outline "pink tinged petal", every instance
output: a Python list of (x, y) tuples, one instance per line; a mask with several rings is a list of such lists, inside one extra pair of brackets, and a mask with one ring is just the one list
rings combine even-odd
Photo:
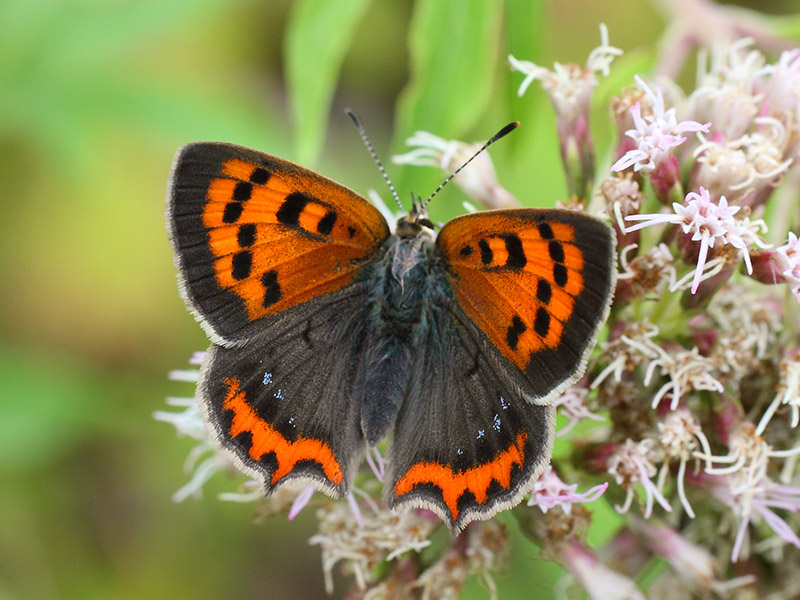
[(612, 166), (610, 170), (614, 172), (621, 171), (633, 166), (636, 171), (640, 170), (642, 168), (639, 162), (649, 160), (648, 155), (643, 151), (639, 149), (635, 149), (629, 151), (618, 160)]
[(713, 245), (713, 238), (710, 244), (708, 235), (704, 233), (703, 236), (697, 262), (697, 266), (691, 290), (691, 294), (695, 294), (700, 283), (703, 273), (703, 268), (705, 264), (709, 245)]
[(571, 540), (559, 560), (563, 565), (585, 589), (592, 600), (638, 600), (645, 599), (632, 580), (602, 564), (593, 553), (581, 546), (579, 542)]
[(364, 528), (364, 523), (363, 516), (358, 505), (354, 495), (351, 493), (346, 496), (349, 505), (357, 524), (358, 524), (359, 528)]
[(693, 121), (684, 121), (677, 124), (676, 131), (681, 133), (688, 132), (695, 132), (700, 131), (704, 133), (708, 133), (711, 123), (709, 122), (703, 124)]
[(378, 481), (382, 483), (384, 482), (385, 470), (385, 461), (377, 448), (368, 448), (366, 454), (366, 459), (369, 466)]
[(168, 379), (175, 381), (192, 382), (197, 382), (199, 378), (199, 370), (187, 369), (189, 370), (172, 370), (168, 372)]
[(625, 233), (630, 233), (653, 225), (664, 224), (677, 224), (681, 222), (681, 219), (675, 215), (665, 214), (642, 214), (638, 215), (629, 215), (625, 217), (625, 221), (642, 221), (642, 223), (625, 228)]
[(749, 523), (749, 519), (742, 518), (742, 520), (739, 526), (733, 547), (731, 555), (731, 562), (736, 563), (738, 560), (739, 556), (744, 540), (744, 538), (747, 532), (747, 528)]
[(634, 123), (635, 129), (626, 131), (626, 135), (633, 138), (635, 134), (642, 131), (646, 129), (647, 125), (641, 116), (641, 107), (640, 102), (637, 101), (631, 108), (631, 115), (633, 119)]
[[(794, 487), (778, 484), (774, 484), (772, 487), (773, 490), (781, 494), (785, 494), (791, 496), (800, 496), (800, 487)], [(800, 509), (800, 503), (792, 509), (796, 510)]]
[(592, 502), (600, 498), (609, 486), (609, 482), (605, 482), (602, 484), (600, 484), (591, 488), (582, 494), (577, 495), (578, 498), (583, 497), (579, 500), (586, 503)]
[(748, 250), (746, 246), (743, 241), (743, 245), (741, 247), (737, 246), (742, 250), (743, 257), (745, 262), (748, 274), (752, 276), (753, 268)]
[(315, 490), (313, 486), (307, 486), (301, 491), (295, 499), (289, 511), (288, 519), (291, 521), (303, 510), (312, 497)]
[(681, 460), (677, 477), (677, 485), (679, 498), (689, 518), (693, 519), (695, 518), (695, 514), (686, 496), (685, 489), (685, 480), (686, 460)]
[(765, 507), (756, 507), (759, 513), (767, 524), (783, 539), (787, 542), (792, 544), (800, 549), (800, 539), (798, 536), (785, 521), (772, 511)]

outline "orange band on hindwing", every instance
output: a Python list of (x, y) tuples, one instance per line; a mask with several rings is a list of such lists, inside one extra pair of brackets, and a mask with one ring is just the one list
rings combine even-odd
[(248, 456), (257, 462), (266, 454), (273, 453), (277, 461), (277, 467), (271, 477), (270, 486), (276, 485), (280, 480), (293, 471), (298, 462), (311, 460), (319, 464), (326, 478), (334, 485), (338, 485), (343, 479), (343, 470), (329, 446), (323, 441), (300, 436), (293, 442), (288, 440), (268, 423), (259, 416), (247, 402), (246, 393), (240, 389), (240, 382), (238, 378), (226, 378), (225, 383), (229, 387), (222, 407), (233, 412), (233, 417), (228, 434), (234, 438), (244, 432), (250, 433), (252, 441)]
[(523, 466), (525, 456), (524, 445), (528, 435), (522, 430), (517, 436), (516, 443), (503, 450), (490, 462), (455, 474), (451, 466), (433, 462), (421, 462), (412, 466), (395, 485), (393, 494), (396, 498), (412, 491), (417, 485), (425, 483), (432, 484), (441, 490), (443, 501), (450, 511), (453, 521), (457, 521), (459, 514), (458, 501), (467, 491), (471, 492), (478, 504), (484, 504), (488, 498), (488, 490), (493, 480), (498, 482), (504, 490), (511, 486), (511, 476), (514, 465)]

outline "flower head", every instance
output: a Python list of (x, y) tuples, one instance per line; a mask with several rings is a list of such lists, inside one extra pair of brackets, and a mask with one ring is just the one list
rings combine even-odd
[(656, 442), (661, 450), (663, 463), (659, 475), (660, 486), (663, 490), (663, 483), (671, 462), (676, 459), (678, 460), (678, 472), (676, 478), (679, 498), (688, 516), (694, 518), (695, 514), (686, 496), (685, 489), (685, 480), (686, 466), (699, 446), (706, 454), (711, 452), (710, 444), (694, 416), (687, 409), (680, 409), (669, 413), (665, 416), (664, 420), (658, 423), (659, 436)]
[(625, 220), (642, 222), (626, 229), (627, 233), (656, 224), (669, 223), (680, 225), (684, 233), (695, 242), (700, 242), (700, 246), (691, 291), (695, 293), (706, 271), (706, 262), (710, 248), (714, 248), (717, 241), (723, 244), (728, 244), (741, 251), (749, 273), (753, 273), (748, 250), (748, 245), (756, 245), (763, 248), (768, 246), (757, 236), (757, 231), (765, 229), (763, 221), (750, 221), (748, 217), (733, 218), (740, 210), (741, 206), (729, 206), (727, 200), (723, 195), (716, 203), (712, 200), (707, 189), (700, 187), (700, 193), (690, 192), (686, 197), (684, 204), (673, 203), (674, 214), (644, 214), (627, 216)]
[(622, 574), (611, 569), (600, 561), (597, 556), (574, 539), (564, 548), (559, 560), (570, 573), (585, 588), (591, 600), (644, 600), (644, 596), (637, 587), (634, 581)]
[(555, 473), (551, 466), (548, 466), (536, 482), (527, 506), (537, 506), (545, 513), (558, 505), (567, 514), (571, 513), (572, 504), (591, 502), (597, 499), (604, 493), (608, 486), (607, 482), (593, 487), (584, 493), (576, 493), (577, 484), (568, 485)]
[(800, 488), (782, 485), (773, 482), (765, 475), (754, 481), (748, 480), (743, 482), (736, 474), (728, 474), (715, 479), (715, 484), (712, 490), (715, 496), (730, 507), (739, 519), (739, 523), (731, 553), (731, 562), (737, 562), (741, 556), (746, 555), (746, 544), (748, 528), (752, 522), (763, 522), (778, 535), (781, 540), (800, 548), (800, 538), (795, 530), (775, 512), (775, 509), (783, 509), (795, 513), (800, 511)]
[(667, 394), (671, 392), (670, 410), (674, 410), (678, 407), (680, 400), (689, 390), (711, 390), (720, 392), (724, 389), (722, 383), (714, 377), (715, 371), (713, 361), (706, 357), (701, 355), (697, 347), (686, 350), (675, 350), (668, 352), (659, 346), (658, 356), (649, 362), (643, 383), (648, 386), (657, 367), (662, 376), (668, 376), (668, 381), (661, 386), (652, 399), (652, 408), (656, 409)]
[(528, 61), (518, 59), (509, 54), (508, 59), (512, 69), (524, 73), (525, 77), (518, 90), (518, 95), (522, 96), (533, 81), (538, 79), (549, 96), (559, 115), (577, 114), (587, 109), (592, 92), (598, 83), (597, 74), (608, 76), (609, 68), (615, 57), (620, 56), (624, 51), (610, 45), (606, 25), (600, 24), (601, 44), (591, 52), (584, 68), (574, 64), (563, 65), (556, 62), (552, 71)]
[(715, 131), (720, 133), (725, 141), (740, 138), (750, 127), (754, 118), (758, 116), (764, 96), (758, 90), (765, 57), (756, 50), (750, 49), (752, 39), (741, 39), (733, 44), (714, 47), (709, 65), (703, 59), (699, 65), (698, 82), (697, 87), (690, 95), (688, 101), (690, 111), (696, 118), (713, 120)]
[(695, 151), (698, 167), (692, 179), (708, 189), (713, 190), (716, 196), (725, 196), (736, 199), (760, 190), (765, 186), (774, 185), (778, 178), (784, 174), (793, 162), (791, 158), (785, 158), (786, 130), (781, 122), (771, 117), (761, 117), (753, 120), (761, 129), (724, 143), (719, 141), (705, 139), (702, 135), (698, 134), (702, 142)]
[(344, 504), (331, 504), (320, 509), (319, 533), (309, 539), (309, 544), (321, 546), (326, 588), (329, 594), (333, 592), (333, 567), (342, 561), (345, 571), (354, 575), (358, 587), (363, 590), (373, 581), (373, 570), (382, 562), (409, 552), (418, 552), (432, 543), (427, 537), (436, 524), (435, 520), (426, 517), (415, 511), (395, 512), (375, 506), (366, 511), (360, 522), (354, 511)]
[(800, 300), (800, 240), (794, 232), (789, 232), (787, 243), (777, 248), (776, 253), (780, 272), (794, 295)]
[(564, 436), (576, 426), (581, 421), (585, 419), (596, 421), (603, 421), (605, 418), (590, 411), (587, 405), (589, 390), (579, 385), (575, 385), (568, 389), (558, 398), (553, 402), (553, 406), (559, 409), (559, 413), (568, 420), (568, 424), (556, 433), (557, 437)]
[(629, 260), (628, 256), (630, 252), (638, 248), (637, 244), (625, 246), (620, 253), (620, 264), (623, 270), (618, 275), (618, 286), (615, 298), (620, 300), (645, 296), (658, 297), (665, 286), (674, 287), (676, 280), (676, 272), (673, 265), (674, 257), (666, 244), (660, 243), (652, 248), (647, 252)]
[[(406, 145), (416, 148), (404, 154), (393, 156), (392, 161), (397, 164), (408, 164), (420, 166), (432, 166), (441, 168), (448, 174), (452, 173), (461, 166), (481, 148), (481, 143), (470, 144), (456, 140), (446, 140), (429, 132), (418, 131), (406, 140)], [(519, 203), (511, 193), (499, 184), (495, 170), (488, 151), (484, 151), (475, 157), (469, 166), (457, 174), (454, 180), (469, 197), (479, 202), (488, 208), (503, 208), (518, 207)]]
[(671, 512), (672, 508), (652, 480), (657, 472), (653, 459), (655, 446), (652, 440), (647, 439), (638, 442), (628, 439), (608, 460), (608, 473), (614, 476), (617, 483), (625, 488), (627, 492), (625, 503), (621, 506), (615, 505), (616, 511), (623, 513), (629, 510), (635, 494), (635, 486), (640, 483), (645, 493), (645, 501), (644, 518), (649, 518), (652, 513), (654, 501), (658, 502), (666, 512)]
[(570, 195), (582, 199), (587, 198), (592, 188), (595, 161), (594, 146), (589, 125), (589, 116), (592, 93), (598, 82), (597, 73), (607, 75), (610, 64), (622, 51), (609, 45), (607, 28), (601, 24), (601, 46), (592, 51), (584, 68), (575, 64), (564, 65), (556, 63), (552, 71), (528, 61), (519, 60), (510, 54), (508, 58), (511, 68), (523, 72), (526, 76), (519, 88), (520, 97), (534, 80), (540, 80), (556, 112), (561, 154)]
[(800, 423), (800, 349), (795, 348), (786, 354), (779, 364), (779, 373), (780, 377), (776, 394), (773, 401), (765, 412), (756, 430), (758, 434), (762, 433), (780, 406), (785, 405), (791, 408), (791, 427), (796, 428)]
[[(445, 555), (421, 574), (409, 588), (421, 590), (421, 598), (458, 598), (465, 583), (471, 575), (477, 575), (489, 593), (492, 600), (496, 600), (498, 596), (495, 581), (490, 573), (506, 563), (510, 548), (510, 542), (508, 532), (504, 526), (496, 521), (474, 522), (459, 537), (459, 543), (455, 544)], [(407, 591), (402, 597), (413, 597)]]
[(642, 102), (636, 102), (631, 109), (631, 114), (635, 128), (626, 131), (626, 135), (634, 141), (635, 147), (623, 156), (611, 167), (611, 171), (621, 171), (632, 166), (634, 170), (650, 172), (672, 155), (674, 149), (687, 140), (683, 133), (700, 131), (707, 132), (711, 123), (701, 124), (695, 121), (678, 121), (675, 108), (665, 109), (663, 94), (659, 87), (655, 93), (637, 74), (636, 81), (652, 103), (652, 114), (642, 116)]
[(796, 48), (782, 52), (777, 63), (764, 66), (761, 71), (766, 80), (761, 86), (764, 96), (764, 102), (771, 114), (777, 117), (784, 115), (793, 118), (797, 116), (798, 107), (800, 107), (800, 49)]

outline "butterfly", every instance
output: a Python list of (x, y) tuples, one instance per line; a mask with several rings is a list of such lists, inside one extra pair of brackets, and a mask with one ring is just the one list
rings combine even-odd
[(436, 236), (419, 203), (397, 223), (394, 233), (380, 212), (361, 195), (319, 174), (274, 156), (226, 143), (192, 143), (177, 151), (170, 178), (165, 216), (183, 298), (210, 338), (196, 393), (208, 428), (241, 470), (261, 482), (267, 495), (287, 481), (300, 480), (335, 498), (348, 494), (366, 449), (391, 436), (383, 491), (390, 507), (423, 507), (438, 515), (454, 532), (519, 503), (551, 459), (556, 414), (552, 402), (581, 375), (609, 309), (615, 281), (615, 238), (609, 226), (580, 212), (539, 209), (492, 210), (460, 216), (446, 223)]

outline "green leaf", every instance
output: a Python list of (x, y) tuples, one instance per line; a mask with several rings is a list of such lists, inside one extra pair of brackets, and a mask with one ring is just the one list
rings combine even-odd
[(57, 462), (78, 442), (97, 430), (99, 423), (94, 404), (101, 395), (101, 388), (91, 367), (65, 356), (55, 355), (45, 356), (34, 354), (25, 348), (12, 347), (0, 344), (0, 378), (3, 382), (3, 395), (0, 399), (0, 411), (4, 415), (0, 422), (0, 472), (21, 471)]
[[(463, 138), (485, 113), (493, 91), (494, 75), (498, 52), (503, 3), (480, 0), (419, 0), (415, 5), (409, 32), (409, 42), (411, 80), (402, 95), (398, 107), (395, 146), (399, 148), (403, 140), (415, 130), (422, 129), (447, 138)], [(410, 190), (401, 173), (400, 186)]]
[[(32, 147), (53, 172), (79, 186), (98, 172), (98, 163), (108, 158), (98, 149), (112, 129), (129, 130), (136, 138), (145, 132), (160, 139), (173, 137), (180, 142), (197, 137), (214, 126), (222, 135), (205, 134), (205, 138), (235, 139), (241, 143), (255, 137), (253, 123), (264, 123), (273, 112), (238, 92), (245, 100), (230, 100), (237, 97), (237, 81), (231, 76), (232, 85), (209, 86), (208, 81), (219, 82), (229, 69), (225, 65), (207, 63), (207, 56), (196, 54), (181, 37), (208, 23), (219, 26), (220, 16), (245, 4), (245, 0), (178, 0), (169, 3), (147, 0), (118, 6), (95, 0), (41, 0), (46, 9), (23, 3), (0, 3), (0, 125), (0, 139), (17, 139)], [(266, 139), (274, 138), (272, 124), (268, 122), (262, 128)], [(182, 59), (184, 53), (194, 61)]]
[(313, 164), (320, 154), (324, 140), (326, 121), (337, 79), (344, 57), (358, 25), (369, 4), (369, 0), (340, 0), (334, 3), (327, 0), (302, 0), (295, 4), (289, 21), (284, 50), (289, 101), (295, 127), (297, 160), (307, 165)]
[[(409, 28), (410, 80), (402, 94), (397, 108), (394, 147), (404, 152), (404, 140), (416, 130), (425, 130), (448, 139), (464, 139), (470, 141), (470, 130), (484, 117), (493, 92), (501, 28), (503, 3), (480, 0), (420, 0), (416, 3)], [(441, 180), (442, 172), (405, 165), (394, 178), (399, 190), (432, 190)], [(436, 204), (438, 208), (443, 208), (453, 190), (444, 190)], [(482, 130), (477, 136), (488, 137), (495, 132), (490, 127)]]
[(787, 38), (794, 41), (800, 40), (800, 15), (796, 14), (788, 14), (777, 17), (762, 17), (770, 26), (776, 37)]
[(506, 47), (502, 57), (503, 63), (500, 70), (504, 79), (504, 100), (510, 120), (520, 121), (521, 126), (514, 134), (491, 150), (500, 179), (515, 195), (523, 206), (552, 206), (554, 199), (563, 196), (563, 179), (542, 176), (546, 173), (556, 173), (562, 170), (557, 136), (555, 132), (555, 116), (549, 100), (539, 85), (535, 84), (521, 97), (516, 93), (526, 75), (510, 69), (507, 58), (510, 53), (518, 59), (544, 65), (543, 42), (547, 37), (547, 21), (543, 2), (528, 0), (506, 0)]
[[(507, 50), (505, 54), (511, 54), (521, 60), (527, 60), (537, 64), (541, 64), (543, 41), (545, 39), (543, 7), (541, 2), (537, 0), (506, 0), (506, 21), (505, 25)], [(507, 62), (507, 56), (502, 56), (505, 63), (505, 69), (508, 95), (511, 106), (515, 106), (519, 101), (517, 91), (524, 77), (522, 73), (512, 72)]]

